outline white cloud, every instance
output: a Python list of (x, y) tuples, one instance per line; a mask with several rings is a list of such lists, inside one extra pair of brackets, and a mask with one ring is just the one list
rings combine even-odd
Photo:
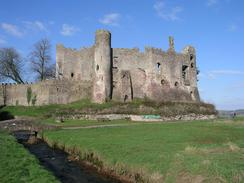
[(212, 70), (214, 71), (210, 71), (210, 73), (215, 74), (230, 75), (243, 75), (244, 73), (243, 71), (235, 70)]
[(232, 0), (206, 0), (206, 6), (211, 7), (217, 6), (223, 4), (223, 3), (227, 4), (231, 3)]
[(230, 32), (234, 32), (238, 30), (238, 26), (235, 24), (231, 24), (228, 28), (227, 30)]
[(39, 21), (32, 21), (34, 22), (30, 21), (24, 21), (23, 23), (25, 24), (25, 28), (27, 29), (40, 31), (47, 32), (49, 31), (47, 29), (43, 22)]
[(244, 98), (244, 97), (240, 96), (241, 97), (231, 96), (225, 96), (223, 99), (215, 103), (217, 103), (217, 109), (227, 110), (231, 110), (242, 109), (244, 108), (244, 102), (243, 104)]
[(198, 90), (200, 93), (204, 93), (206, 91), (204, 90), (199, 88)]
[(110, 13), (112, 14), (107, 14), (102, 17), (104, 18), (99, 19), (99, 22), (105, 25), (116, 26), (120, 25), (119, 24), (119, 20), (121, 16), (120, 14), (116, 13)]
[(49, 21), (48, 24), (53, 25), (56, 23), (53, 21)]
[(19, 28), (15, 25), (6, 23), (2, 23), (1, 25), (2, 29), (6, 31), (7, 33), (17, 37), (21, 37), (25, 34), (23, 32), (19, 30)]
[(227, 89), (231, 90), (231, 92), (234, 88), (235, 90), (235, 91), (239, 89), (243, 90), (244, 88), (244, 82), (242, 81), (240, 82), (238, 82), (228, 86)]
[(207, 0), (207, 6), (210, 6), (208, 7), (216, 5), (218, 2), (218, 0)]
[(69, 25), (67, 24), (63, 24), (62, 27), (62, 29), (60, 33), (64, 36), (71, 36), (75, 34), (75, 33), (80, 31), (80, 29), (74, 26)]
[(7, 43), (6, 40), (5, 40), (2, 38), (0, 38), (0, 45), (6, 44)]
[(243, 71), (235, 70), (213, 70), (208, 72), (202, 73), (201, 72), (198, 76), (201, 78), (210, 79), (214, 79), (218, 76), (223, 75), (244, 75), (244, 72)]
[(173, 21), (180, 20), (179, 15), (183, 10), (184, 9), (180, 6), (168, 7), (164, 1), (159, 1), (155, 3), (153, 7), (155, 10), (158, 16), (163, 19), (169, 21)]

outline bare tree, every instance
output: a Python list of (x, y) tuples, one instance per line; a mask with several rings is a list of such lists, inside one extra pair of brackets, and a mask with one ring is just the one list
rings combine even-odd
[(24, 83), (23, 78), (22, 80), (23, 66), (23, 61), (19, 53), (13, 48), (1, 48), (0, 51), (0, 79), (3, 81), (9, 80), (10, 79), (16, 82), (17, 83)]
[(51, 45), (49, 40), (44, 38), (45, 39), (42, 39), (36, 43), (34, 44), (33, 49), (30, 55), (30, 59), (32, 64), (32, 69), (37, 75), (38, 80), (43, 80), (54, 77), (55, 75), (55, 70), (54, 72), (55, 67), (51, 62)]
[(46, 78), (55, 78), (55, 76), (56, 72), (55, 74), (56, 70), (55, 71), (56, 67), (56, 64), (49, 64), (49, 65), (46, 69), (45, 76), (46, 74)]

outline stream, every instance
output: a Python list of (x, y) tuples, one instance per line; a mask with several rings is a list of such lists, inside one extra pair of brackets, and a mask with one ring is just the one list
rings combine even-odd
[(100, 174), (93, 169), (83, 166), (74, 161), (70, 161), (68, 158), (69, 155), (65, 152), (61, 150), (49, 147), (47, 143), (40, 139), (38, 139), (38, 142), (34, 144), (28, 144), (27, 142), (30, 136), (34, 136), (38, 134), (31, 133), (30, 131), (18, 131), (13, 133), (13, 134), (18, 141), (20, 143), (32, 154), (37, 158), (42, 166), (49, 171), (53, 173), (53, 174), (60, 182), (67, 183), (120, 183), (121, 181), (116, 180), (112, 179), (107, 176)]

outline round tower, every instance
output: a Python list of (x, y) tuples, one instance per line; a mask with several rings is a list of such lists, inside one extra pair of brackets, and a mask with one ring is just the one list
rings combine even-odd
[(95, 43), (94, 62), (94, 70), (95, 74), (94, 74), (93, 95), (93, 102), (100, 103), (106, 102), (107, 101), (112, 98), (111, 97), (111, 93), (112, 89), (111, 90), (112, 82), (112, 72), (111, 46), (111, 34), (109, 31), (103, 30), (97, 30), (96, 33)]
[(194, 47), (190, 46), (186, 46), (183, 50), (183, 52), (181, 52), (187, 56), (187, 61), (189, 69), (189, 86), (187, 86), (188, 89), (190, 93), (191, 97), (193, 101), (200, 101), (200, 98), (197, 86), (197, 76), (199, 71), (198, 70), (196, 64), (196, 51)]

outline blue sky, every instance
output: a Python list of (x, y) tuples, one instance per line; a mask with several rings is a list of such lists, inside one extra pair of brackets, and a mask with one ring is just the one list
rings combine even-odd
[(51, 40), (53, 47), (53, 61), (55, 61), (55, 45), (62, 42), (66, 47), (77, 48), (85, 46), (91, 46), (94, 42), (94, 31), (101, 28), (110, 30), (112, 33), (112, 47), (139, 47), (142, 51), (146, 45), (161, 48), (165, 51), (168, 47), (168, 36), (171, 35), (175, 38), (175, 49), (180, 52), (187, 44), (193, 45), (197, 51), (197, 64), (200, 70), (199, 81), (198, 85), (202, 100), (216, 105), (218, 109), (233, 109), (244, 108), (244, 20), (244, 1), (240, 0), (143, 0), (90, 0), (88, 1), (75, 0), (0, 0), (0, 47), (14, 47), (25, 57), (28, 55), (33, 44), (41, 38), (46, 37)]

